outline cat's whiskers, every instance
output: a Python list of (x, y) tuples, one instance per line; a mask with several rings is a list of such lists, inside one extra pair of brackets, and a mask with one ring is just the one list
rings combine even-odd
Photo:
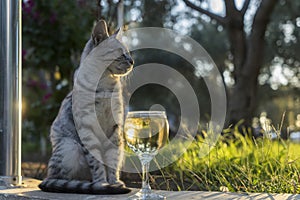
[(129, 83), (132, 76), (134, 72), (133, 67), (132, 65), (132, 69), (127, 72), (126, 71), (126, 75), (125, 73), (121, 78), (121, 81), (127, 84)]

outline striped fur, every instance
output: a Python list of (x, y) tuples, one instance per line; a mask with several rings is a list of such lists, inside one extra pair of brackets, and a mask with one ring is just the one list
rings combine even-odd
[[(92, 111), (83, 109), (78, 113), (73, 113), (72, 106), (78, 106), (73, 104), (74, 91), (70, 92), (63, 101), (61, 107), (57, 116), (51, 127), (50, 137), (52, 145), (52, 155), (48, 164), (48, 172), (47, 177), (39, 186), (41, 190), (48, 192), (80, 193), (95, 194), (121, 194), (131, 192), (125, 186), (123, 182), (119, 180), (119, 173), (122, 162), (123, 140), (122, 131), (123, 115), (122, 88), (120, 84), (120, 76), (129, 72), (132, 68), (133, 62), (127, 50), (117, 38), (117, 33), (109, 37), (107, 32), (106, 23), (103, 21), (99, 21), (94, 28), (91, 39), (87, 43), (83, 51), (81, 58), (81, 63), (79, 69), (85, 68), (88, 63), (83, 61), (89, 56), (89, 59), (98, 63), (105, 63), (108, 59), (106, 55), (122, 50), (121, 55), (113, 59), (101, 78), (97, 86), (95, 97), (95, 104), (97, 119), (105, 135), (97, 135), (94, 130), (94, 124), (89, 120), (89, 116)], [(89, 76), (82, 79), (75, 73), (74, 77), (77, 78), (77, 82), (83, 87), (89, 89), (90, 85)], [(103, 50), (103, 57), (93, 57), (92, 50), (100, 44), (102, 45), (107, 44)], [(75, 128), (73, 114), (75, 114), (81, 120), (80, 127)], [(111, 98), (115, 99), (113, 105)], [(94, 150), (99, 153), (93, 154)], [(105, 136), (108, 140), (101, 138)], [(99, 67), (105, 67), (100, 64)], [(116, 116), (112, 114), (117, 112)], [(96, 134), (97, 140), (94, 139)]]
[(98, 184), (94, 182), (94, 183), (87, 181), (70, 180), (52, 179), (46, 179), (46, 181), (42, 182), (39, 186), (43, 191), (47, 192), (68, 193), (78, 193), (78, 191), (86, 191), (83, 193), (94, 194), (125, 194), (131, 191), (130, 190), (130, 189), (122, 187), (105, 184)]

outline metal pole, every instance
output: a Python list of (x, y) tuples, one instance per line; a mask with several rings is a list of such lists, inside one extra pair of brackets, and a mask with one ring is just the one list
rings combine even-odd
[(21, 80), (22, 76), (21, 65), (21, 0), (0, 0), (0, 44), (1, 48), (0, 55), (0, 186), (4, 186), (8, 187), (12, 185), (20, 185), (22, 180), (21, 173), (21, 104)]

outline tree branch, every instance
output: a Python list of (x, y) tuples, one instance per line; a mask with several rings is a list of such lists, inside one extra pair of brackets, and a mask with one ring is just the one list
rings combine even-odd
[(276, 0), (263, 0), (258, 8), (254, 17), (252, 27), (251, 34), (249, 40), (249, 46), (246, 65), (252, 66), (256, 66), (254, 68), (246, 67), (243, 71), (244, 74), (254, 73), (258, 74), (260, 68), (262, 64), (262, 59), (257, 59), (258, 57), (262, 57), (263, 55), (263, 51), (265, 43), (265, 32), (268, 24), (270, 20), (270, 17), (273, 11), (275, 6), (278, 1)]
[(235, 4), (234, 0), (224, 0), (225, 7), (226, 13), (226, 17), (232, 15), (232, 13), (236, 13), (237, 10)]
[(264, 35), (266, 30), (266, 28), (270, 20), (270, 17), (272, 13), (277, 2), (277, 0), (263, 0), (260, 5), (254, 17), (253, 22), (251, 36), (260, 36), (258, 37), (251, 38), (255, 39), (254, 38), (260, 39), (264, 39)]
[(97, 11), (97, 20), (99, 21), (102, 17), (102, 11), (101, 0), (96, 0), (96, 4), (97, 8), (96, 7)]
[(198, 6), (197, 6), (193, 3), (188, 0), (183, 0), (184, 3), (189, 7), (201, 13), (206, 15), (212, 19), (216, 20), (216, 21), (222, 25), (225, 25), (226, 22), (224, 18), (220, 16), (210, 12), (210, 11), (204, 9)]
[(244, 16), (249, 6), (251, 0), (245, 0), (245, 1), (241, 10), (240, 11), (243, 16)]

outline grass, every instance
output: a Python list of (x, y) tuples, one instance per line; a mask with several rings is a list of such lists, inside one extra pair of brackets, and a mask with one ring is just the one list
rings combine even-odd
[[(300, 176), (299, 172), (300, 166), (300, 144), (282, 140), (280, 138), (272, 141), (266, 138), (255, 139), (243, 136), (238, 131), (234, 131), (235, 139), (225, 139), (222, 135), (218, 140), (217, 144), (211, 147), (211, 151), (206, 156), (201, 158), (200, 152), (206, 144), (203, 138), (199, 137), (195, 140), (184, 154), (176, 162), (161, 170), (163, 174), (163, 178), (159, 183), (155, 183), (156, 188), (174, 190), (195, 190), (218, 191), (245, 192), (291, 193), (300, 193)], [(177, 149), (183, 143), (175, 145)]]
[[(230, 191), (231, 192), (256, 192), (279, 193), (300, 193), (300, 143), (294, 143), (288, 140), (277, 139), (272, 141), (267, 138), (262, 138), (254, 139), (247, 136), (242, 136), (236, 128), (233, 133), (234, 137), (229, 138), (221, 135), (217, 143), (213, 145), (208, 145), (206, 140), (199, 136), (193, 142), (182, 156), (175, 162), (157, 172), (152, 173), (150, 180), (151, 184), (154, 189), (174, 190)], [(127, 174), (123, 179), (129, 187), (140, 187), (140, 178), (138, 174)], [(23, 175), (29, 176), (35, 173), (31, 173), (34, 165), (23, 163), (22, 167), (23, 171)], [(44, 178), (45, 172), (44, 165), (36, 167), (39, 175), (34, 175), (35, 178)], [(172, 141), (175, 151), (187, 145), (181, 141)], [(205, 157), (201, 156), (208, 147), (210, 151)]]

